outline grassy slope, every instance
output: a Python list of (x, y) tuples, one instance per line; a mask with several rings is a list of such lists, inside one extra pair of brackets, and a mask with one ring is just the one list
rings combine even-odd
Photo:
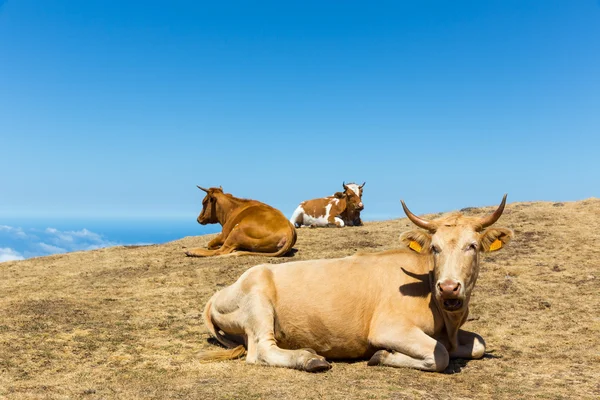
[[(206, 245), (211, 236), (190, 237), (163, 245), (140, 247), (118, 247), (0, 264), (0, 398), (20, 399), (103, 398), (244, 398), (454, 398), (600, 398), (600, 246), (600, 199), (592, 199), (561, 205), (540, 202), (510, 204), (498, 224), (514, 229), (517, 236), (509, 248), (486, 257), (471, 305), (471, 319), (465, 328), (481, 333), (488, 343), (488, 356), (477, 361), (454, 360), (444, 375), (411, 370), (366, 366), (366, 362), (336, 363), (330, 372), (314, 375), (293, 370), (247, 365), (239, 360), (208, 364), (197, 363), (195, 353), (212, 345), (199, 317), (205, 302), (214, 291), (233, 282), (247, 268), (258, 263), (347, 256), (358, 250), (375, 251), (398, 247), (398, 234), (410, 227), (406, 219), (372, 223), (359, 228), (331, 229), (300, 229), (296, 256), (283, 259), (245, 258), (207, 259), (185, 258), (183, 248)], [(491, 208), (470, 211), (474, 214), (489, 212)]]

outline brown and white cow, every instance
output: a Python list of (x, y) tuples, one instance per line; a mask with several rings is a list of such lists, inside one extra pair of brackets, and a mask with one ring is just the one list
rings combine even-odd
[(295, 243), (297, 238), (295, 228), (280, 211), (268, 205), (258, 201), (238, 198), (223, 192), (222, 187), (206, 189), (199, 186), (197, 187), (207, 193), (202, 202), (203, 208), (197, 220), (201, 225), (217, 223), (222, 224), (222, 232), (208, 243), (208, 249), (195, 248), (185, 252), (189, 256), (202, 257), (220, 255), (259, 255), (273, 257), (282, 256), (289, 252)]
[(454, 213), (435, 220), (427, 220), (413, 215), (403, 203), (403, 207), (409, 219), (423, 230), (407, 231), (400, 236), (407, 248), (374, 253), (360, 253), (344, 258), (257, 265), (244, 272), (235, 283), (213, 295), (205, 307), (204, 320), (211, 334), (229, 350), (208, 351), (200, 354), (201, 361), (231, 359), (247, 353), (246, 362), (299, 369), (313, 372), (331, 368), (326, 359), (369, 359), (368, 365), (382, 365), (396, 367), (408, 367), (432, 371), (444, 371), (451, 358), (481, 359), (485, 351), (485, 342), (480, 335), (460, 329), (467, 319), (471, 294), (478, 276), (481, 253), (499, 250), (513, 237), (512, 231), (504, 228), (488, 228), (501, 217), (507, 195), (493, 214), (480, 218)]
[(365, 184), (360, 185), (353, 183), (347, 184), (343, 183), (344, 192), (337, 192), (331, 196), (304, 201), (297, 207), (289, 221), (296, 227), (306, 226), (317, 227), (335, 226), (339, 227), (348, 226), (359, 226), (363, 224), (360, 218), (360, 213), (364, 208), (362, 201), (363, 188)]

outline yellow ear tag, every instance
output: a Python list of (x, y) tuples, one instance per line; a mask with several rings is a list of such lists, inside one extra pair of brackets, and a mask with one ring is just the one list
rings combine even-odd
[(420, 253), (422, 249), (421, 245), (417, 242), (413, 240), (409, 243), (409, 247), (417, 252), (419, 252)]
[(503, 245), (501, 241), (498, 239), (497, 239), (490, 245), (489, 250), (490, 251), (494, 251), (498, 250), (503, 247), (501, 246)]

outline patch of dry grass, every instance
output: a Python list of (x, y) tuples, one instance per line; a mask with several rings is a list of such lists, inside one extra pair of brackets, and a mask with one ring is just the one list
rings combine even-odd
[[(0, 264), (0, 306), (3, 312), (0, 322), (0, 399), (85, 399), (190, 398), (217, 399), (422, 398), (426, 399), (497, 398), (600, 398), (600, 304), (598, 294), (600, 273), (600, 199), (591, 199), (562, 205), (541, 202), (510, 204), (498, 224), (515, 230), (515, 241), (505, 250), (486, 257), (471, 305), (471, 319), (465, 328), (481, 333), (488, 343), (488, 353), (482, 361), (454, 360), (444, 374), (380, 367), (367, 367), (365, 362), (335, 362), (332, 370), (322, 374), (310, 374), (293, 370), (247, 365), (239, 360), (207, 364), (198, 363), (195, 353), (211, 346), (200, 316), (204, 303), (215, 290), (233, 282), (245, 269), (262, 262), (280, 262), (351, 255), (358, 250), (377, 251), (398, 247), (398, 234), (411, 226), (406, 219), (368, 223), (364, 227), (337, 229), (300, 229), (294, 258), (268, 259), (257, 257), (214, 259), (186, 258), (184, 248), (206, 245), (211, 236), (190, 237), (164, 245), (111, 248)], [(467, 210), (472, 215), (489, 212), (491, 208)]]

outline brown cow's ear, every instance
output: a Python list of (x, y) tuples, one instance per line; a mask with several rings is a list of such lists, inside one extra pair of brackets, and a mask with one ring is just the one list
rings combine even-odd
[(423, 254), (429, 253), (431, 245), (431, 235), (425, 231), (417, 230), (410, 231), (404, 232), (400, 235), (400, 241), (405, 245), (414, 251)]
[(333, 196), (339, 199), (342, 199), (345, 195), (345, 193), (341, 192), (335, 192)]
[(505, 246), (513, 237), (513, 231), (509, 229), (503, 228), (488, 228), (482, 233), (481, 240), (482, 248), (484, 252), (490, 252), (499, 250)]

